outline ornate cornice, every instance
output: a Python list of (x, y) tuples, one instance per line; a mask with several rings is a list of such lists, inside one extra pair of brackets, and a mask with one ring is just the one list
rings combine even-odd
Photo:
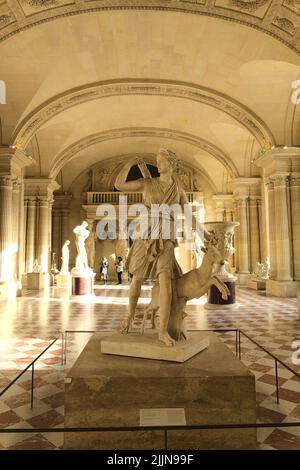
[(15, 130), (12, 139), (12, 144), (19, 148), (25, 148), (32, 137), (43, 124), (60, 113), (72, 107), (88, 101), (114, 96), (125, 95), (147, 95), (166, 96), (185, 99), (195, 101), (215, 108), (227, 114), (244, 126), (257, 140), (262, 145), (267, 142), (271, 145), (275, 145), (275, 140), (270, 130), (264, 122), (248, 108), (237, 101), (224, 94), (212, 89), (195, 84), (177, 81), (148, 79), (149, 80), (137, 79), (116, 79), (118, 80), (103, 81), (89, 84), (69, 90), (52, 98), (45, 102), (35, 109), (21, 121)]
[(283, 43), (296, 52), (300, 53), (300, 45), (295, 39), (299, 30), (299, 12), (295, 0), (287, 0), (278, 2), (277, 0), (234, 0), (226, 1), (218, 0), (214, 2), (203, 0), (137, 0), (133, 1), (129, 0), (88, 0), (84, 1), (68, 0), (9, 0), (0, 5), (0, 42), (31, 27), (40, 25), (46, 22), (70, 16), (112, 10), (150, 10), (202, 15), (233, 22), (250, 27), (269, 35)]
[(205, 151), (218, 160), (233, 177), (238, 176), (238, 172), (230, 157), (217, 147), (209, 142), (196, 136), (184, 132), (176, 131), (170, 129), (154, 128), (144, 128), (129, 128), (115, 129), (90, 135), (76, 142), (67, 148), (56, 157), (49, 174), (49, 178), (56, 178), (60, 170), (80, 152), (85, 149), (91, 146), (105, 141), (130, 137), (168, 138), (173, 140), (187, 143), (197, 147)]

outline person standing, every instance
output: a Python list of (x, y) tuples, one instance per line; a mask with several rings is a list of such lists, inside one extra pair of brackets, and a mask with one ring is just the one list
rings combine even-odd
[(123, 261), (121, 256), (119, 256), (116, 264), (116, 268), (118, 279), (118, 284), (122, 284), (122, 276), (124, 268), (124, 266)]

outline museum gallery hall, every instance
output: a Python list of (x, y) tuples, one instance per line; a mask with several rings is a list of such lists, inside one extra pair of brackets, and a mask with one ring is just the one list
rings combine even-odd
[[(123, 449), (223, 449), (300, 450), (300, 9), (298, 0), (137, 0), (0, 0), (0, 450)], [(149, 205), (173, 205), (186, 209), (181, 215), (160, 214), (155, 241), (149, 228), (136, 238), (137, 229), (150, 219)], [(163, 221), (183, 223), (180, 229), (163, 237)], [(101, 428), (91, 433), (67, 432), (67, 428)], [(190, 216), (189, 236), (183, 226)], [(116, 426), (119, 430), (107, 433), (104, 428)], [(147, 430), (148, 425), (167, 428)]]

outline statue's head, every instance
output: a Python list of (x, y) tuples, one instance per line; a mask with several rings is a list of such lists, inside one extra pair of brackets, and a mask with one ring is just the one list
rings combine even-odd
[(82, 224), (83, 227), (86, 228), (89, 226), (88, 222), (87, 221), (83, 221)]
[(70, 244), (70, 240), (66, 240), (65, 244), (66, 243), (68, 246)]
[(169, 150), (162, 148), (158, 151), (157, 158), (157, 166), (159, 173), (166, 173), (171, 172), (176, 169), (178, 162), (175, 153), (170, 150)]

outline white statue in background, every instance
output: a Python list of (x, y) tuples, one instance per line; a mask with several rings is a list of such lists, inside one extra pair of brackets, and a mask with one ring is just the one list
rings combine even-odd
[(260, 279), (265, 280), (269, 279), (270, 269), (270, 259), (268, 256), (265, 263), (262, 263), (258, 262), (257, 265), (257, 277)]
[(87, 228), (89, 222), (83, 221), (81, 225), (76, 226), (73, 230), (73, 232), (75, 235), (75, 242), (77, 250), (77, 253), (75, 267), (75, 272), (84, 274), (88, 271), (90, 272), (91, 270), (88, 265), (87, 253), (85, 246), (85, 241), (89, 236), (90, 232)]
[(33, 271), (31, 272), (36, 273), (40, 273), (40, 267), (37, 259), (35, 259), (33, 266)]
[(62, 264), (61, 268), (60, 273), (64, 275), (69, 274), (69, 249), (70, 241), (68, 240), (66, 240), (62, 248), (62, 255), (61, 260), (62, 258)]

